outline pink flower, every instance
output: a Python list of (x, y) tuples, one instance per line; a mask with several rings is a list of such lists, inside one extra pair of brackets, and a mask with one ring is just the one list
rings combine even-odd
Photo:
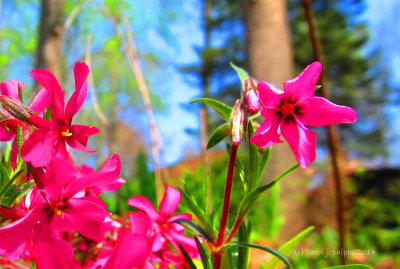
[(56, 233), (63, 232), (78, 231), (84, 236), (96, 240), (101, 240), (103, 224), (107, 217), (112, 216), (104, 208), (96, 203), (83, 199), (79, 194), (87, 188), (93, 188), (113, 180), (119, 175), (121, 167), (118, 155), (113, 155), (107, 162), (107, 167), (102, 169), (98, 172), (78, 177), (78, 171), (71, 162), (58, 158), (53, 158), (47, 167), (35, 169), (34, 176), (38, 190), (30, 194), (25, 201), (25, 206), (29, 207), (26, 215), (14, 222), (0, 229), (0, 255), (13, 260), (20, 258), (33, 242), (31, 253), (33, 257), (51, 257), (55, 260), (38, 260), (44, 263), (49, 262), (56, 264), (58, 260), (69, 261), (73, 256), (72, 245), (56, 237)]
[[(0, 141), (8, 141), (14, 139), (16, 135), (16, 126), (19, 125), (23, 127), (22, 129), (26, 135), (30, 133), (30, 126), (22, 122), (17, 119), (13, 119), (10, 115), (10, 119), (5, 121), (9, 130), (3, 129), (5, 128), (0, 128)], [(43, 116), (44, 111), (50, 104), (50, 95), (47, 90), (43, 89), (36, 94), (28, 108), (38, 113), (34, 116), (38, 117)], [(24, 90), (24, 84), (16, 80), (10, 80), (1, 82), (0, 87), (1, 95), (11, 98), (14, 100), (19, 101), (19, 86), (22, 93)], [(16, 141), (14, 140), (12, 147), (10, 159), (13, 167), (15, 169), (18, 151)], [(3, 109), (4, 114), (8, 115), (8, 113)]]
[(77, 62), (74, 67), (75, 83), (75, 90), (68, 102), (64, 110), (64, 93), (53, 74), (45, 70), (37, 69), (30, 72), (30, 75), (46, 88), (51, 94), (52, 122), (33, 116), (30, 122), (38, 127), (23, 144), (21, 151), (21, 155), (24, 161), (31, 162), (34, 167), (41, 167), (46, 165), (52, 157), (67, 158), (68, 154), (66, 144), (75, 149), (83, 151), (92, 152), (96, 151), (86, 147), (89, 136), (96, 134), (100, 131), (96, 127), (81, 125), (71, 125), (73, 117), (78, 111), (82, 105), (86, 97), (87, 91), (87, 84), (85, 80), (89, 72), (88, 66), (81, 62)]
[(154, 234), (154, 240), (152, 248), (153, 253), (168, 251), (167, 244), (168, 242), (178, 251), (180, 252), (179, 243), (183, 246), (190, 256), (194, 258), (199, 258), (198, 250), (195, 242), (193, 238), (186, 237), (184, 234), (184, 227), (174, 222), (176, 219), (186, 219), (191, 220), (191, 215), (187, 213), (173, 215), (179, 205), (181, 198), (180, 191), (166, 184), (165, 185), (166, 191), (160, 205), (160, 212), (156, 211), (152, 203), (145, 196), (134, 196), (128, 200), (128, 205), (135, 207), (147, 214), (147, 215), (151, 221)]
[(310, 162), (314, 161), (316, 156), (316, 134), (304, 125), (315, 127), (332, 124), (351, 123), (356, 122), (356, 111), (349, 107), (337, 105), (321, 97), (314, 96), (315, 88), (318, 78), (322, 68), (322, 64), (318, 62), (314, 63), (306, 67), (300, 75), (295, 78), (285, 82), (283, 91), (266, 82), (260, 82), (257, 86), (263, 107), (261, 112), (262, 116), (266, 118), (264, 122), (261, 126), (251, 138), (250, 143), (255, 144), (261, 148), (265, 148), (277, 143), (281, 143), (280, 136), (281, 134), (289, 144), (301, 168), (307, 168)]

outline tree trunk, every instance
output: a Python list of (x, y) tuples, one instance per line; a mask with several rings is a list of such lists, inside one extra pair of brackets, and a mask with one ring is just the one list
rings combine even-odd
[(61, 53), (63, 38), (64, 9), (65, 5), (65, 0), (41, 0), (41, 10), (39, 30), (39, 41), (37, 49), (37, 57), (36, 68), (46, 69), (52, 72), (60, 82), (62, 78), (61, 65)]
[[(243, 0), (243, 17), (246, 29), (246, 50), (249, 70), (251, 75), (260, 81), (267, 81), (282, 89), (284, 81), (293, 78), (293, 73), (294, 65), (289, 26), (287, 19), (286, 0)], [(285, 233), (279, 238), (286, 240), (300, 231), (306, 226), (306, 220), (299, 215), (299, 211), (304, 210), (304, 204), (298, 198), (298, 193), (304, 193), (306, 189), (307, 183), (302, 170), (299, 170), (285, 177), (282, 184), (280, 206), (283, 211), (286, 220), (284, 229)], [(271, 158), (266, 168), (263, 179), (264, 183), (269, 181), (279, 175), (291, 166), (297, 162), (288, 144), (284, 143), (273, 145)]]

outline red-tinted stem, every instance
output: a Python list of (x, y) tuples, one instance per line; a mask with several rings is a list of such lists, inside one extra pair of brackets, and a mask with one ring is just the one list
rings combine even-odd
[(231, 231), (229, 235), (228, 234), (228, 238), (225, 241), (225, 243), (229, 243), (231, 241), (238, 230), (241, 224), (242, 224), (243, 218), (240, 214), (239, 214)]
[(225, 234), (229, 215), (230, 201), (232, 189), (235, 164), (238, 149), (238, 145), (232, 145), (230, 156), (226, 183), (223, 203), (223, 207), (221, 220), (219, 232), (217, 241), (214, 247), (218, 250), (214, 254), (214, 261), (213, 265), (214, 269), (219, 269), (221, 265), (222, 251), (222, 246), (224, 242)]

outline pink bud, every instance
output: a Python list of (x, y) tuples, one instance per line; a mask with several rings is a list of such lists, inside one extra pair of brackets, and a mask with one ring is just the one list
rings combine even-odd
[(246, 99), (247, 108), (250, 114), (255, 114), (259, 112), (260, 108), (260, 100), (258, 91), (256, 87), (256, 82), (253, 78), (249, 77), (245, 82), (244, 85), (245, 101)]
[(236, 146), (240, 144), (243, 133), (246, 131), (247, 127), (247, 112), (243, 103), (239, 100), (238, 100), (234, 108), (232, 117), (231, 122), (231, 127), (232, 141), (233, 145), (237, 145)]

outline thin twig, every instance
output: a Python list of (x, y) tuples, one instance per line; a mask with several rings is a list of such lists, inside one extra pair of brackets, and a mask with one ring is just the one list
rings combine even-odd
[[(333, 126), (329, 124), (326, 128), (328, 139), (328, 144), (331, 158), (331, 162), (336, 196), (336, 215), (339, 233), (339, 249), (345, 251), (345, 229), (344, 207), (342, 187), (342, 180), (343, 180), (339, 161), (340, 147), (338, 136)], [(313, 11), (312, 12), (311, 0), (302, 0), (308, 26), (315, 59), (323, 64), (323, 55), (321, 41), (319, 37), (315, 22)], [(329, 91), (327, 85), (327, 78), (324, 66), (320, 75), (321, 86), (321, 96), (329, 99)], [(346, 259), (345, 255), (340, 255), (341, 263), (345, 265)]]
[[(108, 122), (106, 118), (102, 112), (99, 106), (96, 95), (95, 90), (94, 82), (92, 72), (90, 72), (88, 76), (88, 78), (89, 90), (93, 107), (94, 110), (102, 125), (106, 127), (108, 127)], [(90, 53), (91, 41), (92, 37), (90, 34), (87, 38), (86, 47), (85, 61), (86, 63), (89, 67), (90, 70), (91, 68), (91, 51)]]
[(65, 33), (68, 31), (76, 17), (77, 17), (83, 6), (86, 2), (89, 2), (93, 0), (84, 0), (74, 7), (74, 8), (65, 21), (63, 25), (62, 32)]
[[(136, 77), (139, 89), (144, 103), (147, 116), (149, 120), (150, 127), (151, 145), (152, 154), (155, 168), (156, 186), (157, 197), (160, 202), (162, 195), (162, 190), (163, 182), (160, 168), (159, 163), (159, 148), (160, 150), (159, 138), (150, 99), (149, 94), (144, 77), (139, 64), (137, 57), (137, 52), (133, 37), (132, 31), (126, 26), (125, 26), (129, 40), (129, 44), (123, 36), (116, 19), (110, 12), (106, 11), (106, 13), (109, 17), (113, 25), (114, 29), (123, 49), (132, 70)], [(130, 24), (126, 22), (126, 24)]]

